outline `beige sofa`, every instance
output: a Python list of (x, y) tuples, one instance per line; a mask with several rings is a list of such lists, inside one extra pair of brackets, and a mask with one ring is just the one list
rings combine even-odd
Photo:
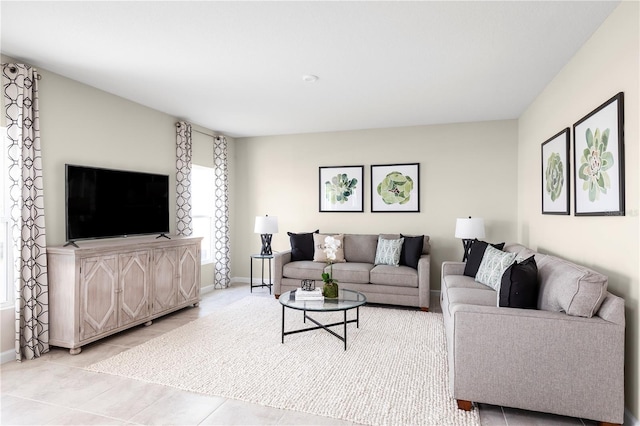
[(535, 255), (539, 288), (537, 309), (498, 307), (496, 291), (463, 274), (466, 264), (459, 262), (444, 262), (442, 266), (441, 304), (446, 332), (451, 393), (461, 409), (471, 409), (471, 401), (595, 420), (605, 423), (622, 424), (624, 415), (624, 355), (625, 313), (624, 300), (607, 292), (607, 277), (594, 271), (554, 256), (537, 253), (521, 245), (509, 243), (503, 251), (517, 253), (519, 260)]
[[(338, 280), (339, 288), (359, 291), (366, 295), (368, 302), (373, 303), (418, 307), (425, 311), (429, 309), (430, 297), (430, 251), (429, 236), (424, 236), (422, 251), (415, 269), (409, 266), (374, 265), (379, 234), (344, 234), (344, 257), (346, 262), (333, 264), (333, 278)], [(303, 279), (316, 280), (316, 286), (322, 286), (321, 274), (328, 268), (326, 263), (309, 260), (291, 261), (291, 250), (274, 253), (274, 293), (277, 299), (283, 293), (300, 287)], [(399, 234), (384, 234), (385, 238), (400, 238)]]

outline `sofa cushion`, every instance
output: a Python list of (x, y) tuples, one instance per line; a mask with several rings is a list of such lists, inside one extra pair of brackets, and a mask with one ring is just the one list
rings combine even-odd
[(447, 290), (447, 296), (449, 303), (448, 309), (450, 310), (452, 304), (465, 304), (485, 306), (496, 306), (496, 292), (493, 290), (485, 286), (484, 289), (453, 288)]
[(370, 277), (370, 271), (375, 266), (371, 263), (348, 262), (344, 263), (338, 263), (331, 266), (325, 266), (325, 272), (329, 272), (329, 268), (333, 268), (332, 277), (340, 282), (356, 283), (361, 284), (369, 283)]
[(400, 234), (404, 241), (401, 252), (400, 259), (400, 265), (404, 265), (417, 269), (418, 263), (423, 250), (424, 244), (424, 236), (417, 236), (411, 237)]
[[(476, 278), (475, 277), (482, 260), (485, 251), (489, 243), (475, 239), (471, 245), (469, 254), (465, 266), (464, 275), (472, 277)], [(499, 250), (503, 248), (505, 243), (499, 243), (495, 244), (490, 244), (494, 247)]]
[(382, 265), (399, 266), (399, 262), (404, 238), (392, 239), (387, 239), (380, 236), (377, 247), (375, 262), (376, 265)]
[(504, 246), (502, 250), (506, 252), (511, 252), (516, 253), (516, 261), (520, 262), (534, 255), (536, 263), (539, 263), (547, 255), (540, 253), (536, 252), (520, 244), (514, 243), (509, 243)]
[(481, 289), (488, 290), (489, 288), (485, 285), (474, 280), (474, 278), (463, 275), (447, 275), (443, 278), (444, 286), (447, 288), (466, 288)]
[(487, 246), (482, 259), (480, 266), (476, 275), (475, 280), (489, 286), (495, 290), (499, 290), (502, 276), (507, 268), (513, 264), (517, 253), (506, 253), (491, 246)]
[(299, 279), (307, 279), (322, 280), (321, 276), (326, 265), (322, 263), (311, 261), (297, 261), (288, 263), (283, 266), (283, 276), (288, 278)]
[(538, 298), (538, 271), (534, 254), (519, 263), (514, 263), (506, 269), (502, 277), (499, 293), (498, 302), (498, 306), (503, 307), (536, 309)]
[(589, 269), (550, 255), (548, 255), (538, 263), (538, 273), (540, 289), (538, 304), (539, 309), (549, 311), (564, 312), (569, 315), (591, 318), (597, 312), (607, 294), (608, 278), (604, 275)]
[(378, 235), (368, 234), (344, 234), (344, 251), (346, 262), (356, 262), (373, 264), (375, 261), (375, 256), (377, 247)]
[(336, 251), (335, 256), (336, 257), (333, 261), (333, 263), (338, 263), (346, 261), (344, 255), (344, 234), (331, 235), (319, 234), (313, 234), (314, 242), (314, 250), (313, 261), (318, 262), (322, 262), (327, 263), (328, 259), (326, 254), (324, 250), (325, 246), (325, 239), (330, 236), (338, 241), (338, 247)]
[(418, 287), (418, 276), (416, 270), (407, 266), (376, 265), (370, 272), (370, 282), (373, 284), (378, 284), (402, 287)]
[(290, 238), (291, 252), (291, 261), (309, 260), (313, 260), (314, 252), (314, 245), (313, 234), (319, 232), (319, 229), (311, 233), (297, 233), (287, 232)]

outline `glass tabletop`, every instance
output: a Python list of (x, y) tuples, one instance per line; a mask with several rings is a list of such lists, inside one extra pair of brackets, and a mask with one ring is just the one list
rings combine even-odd
[(289, 291), (282, 294), (279, 298), (280, 303), (285, 306), (294, 309), (312, 311), (336, 311), (352, 309), (366, 304), (366, 296), (360, 292), (344, 289), (339, 289), (338, 298), (325, 298), (324, 301), (308, 300), (295, 300), (296, 291)]

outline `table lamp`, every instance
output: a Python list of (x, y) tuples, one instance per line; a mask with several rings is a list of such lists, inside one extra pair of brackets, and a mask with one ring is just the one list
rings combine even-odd
[(482, 218), (473, 218), (469, 216), (468, 218), (457, 218), (455, 232), (455, 237), (462, 239), (463, 247), (464, 249), (463, 262), (468, 259), (469, 251), (472, 243), (474, 239), (484, 238), (485, 236), (484, 222)]
[(256, 216), (255, 220), (254, 233), (261, 234), (262, 248), (260, 254), (264, 256), (267, 255), (272, 255), (271, 243), (273, 234), (278, 232), (278, 226), (277, 217), (265, 215), (266, 216)]

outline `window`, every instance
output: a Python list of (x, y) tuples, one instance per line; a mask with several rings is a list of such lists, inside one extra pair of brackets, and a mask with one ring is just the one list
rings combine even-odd
[(14, 273), (11, 236), (11, 230), (8, 171), (9, 161), (6, 155), (6, 148), (8, 144), (5, 127), (0, 127), (1, 137), (3, 142), (3, 146), (0, 162), (2, 176), (0, 180), (1, 185), (0, 190), (1, 203), (0, 214), (0, 272), (0, 307), (13, 305), (14, 300), (13, 291), (14, 285), (13, 281)]
[(203, 237), (201, 248), (201, 260), (202, 264), (213, 263), (214, 221), (214, 211), (215, 207), (213, 183), (215, 178), (214, 168), (201, 166), (197, 165), (193, 165), (191, 178), (192, 216), (193, 235)]

